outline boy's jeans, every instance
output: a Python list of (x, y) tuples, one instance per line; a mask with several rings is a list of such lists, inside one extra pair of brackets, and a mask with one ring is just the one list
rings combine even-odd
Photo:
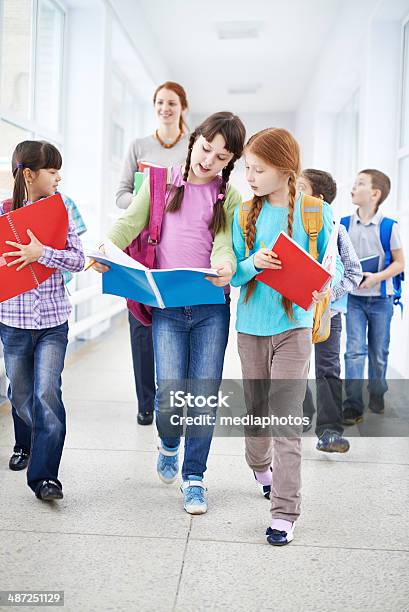
[(344, 411), (351, 411), (357, 415), (362, 415), (364, 410), (362, 391), (366, 356), (368, 356), (368, 376), (369, 380), (368, 389), (371, 394), (381, 396), (387, 391), (388, 387), (385, 379), (386, 375), (390, 338), (390, 326), (393, 313), (393, 296), (382, 297), (378, 296), (369, 297), (348, 295), (348, 308), (346, 316), (347, 344), (345, 358), (346, 399), (344, 403)]
[(27, 474), (28, 485), (34, 492), (43, 479), (51, 479), (62, 485), (58, 480), (58, 471), (62, 453), (66, 430), (65, 412), (61, 392), (61, 373), (63, 369), (67, 343), (68, 323), (66, 322), (58, 326), (39, 330), (14, 328), (0, 323), (0, 336), (3, 343), (6, 372), (9, 382), (8, 397), (17, 414), (31, 431), (31, 454)]
[[(190, 392), (194, 395), (217, 395), (222, 375), (225, 350), (228, 338), (230, 313), (228, 296), (227, 303), (220, 305), (202, 305), (187, 307), (160, 309), (154, 307), (152, 328), (157, 376), (157, 393), (155, 399), (156, 421), (159, 435), (165, 448), (177, 448), (180, 443), (181, 427), (169, 427), (171, 415), (182, 415), (182, 409), (170, 404), (171, 391)], [(185, 480), (192, 475), (203, 477), (205, 470), (213, 433), (213, 425), (187, 427), (186, 431), (184, 460), (181, 477)], [(207, 415), (214, 416), (214, 409), (205, 406), (188, 408), (188, 416)]]

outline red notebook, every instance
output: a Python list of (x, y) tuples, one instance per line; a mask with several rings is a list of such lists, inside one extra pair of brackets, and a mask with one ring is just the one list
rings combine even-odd
[(291, 238), (285, 232), (281, 232), (271, 250), (275, 252), (282, 263), (282, 268), (278, 270), (267, 269), (257, 275), (256, 280), (264, 283), (271, 287), (307, 311), (313, 303), (312, 296), (312, 291), (322, 291), (331, 278), (331, 274)]
[(24, 244), (29, 244), (30, 240), (25, 230), (30, 229), (42, 244), (58, 249), (64, 249), (66, 245), (68, 229), (68, 213), (60, 194), (56, 194), (50, 197), (42, 199), (34, 203), (4, 214), (0, 216), (0, 302), (4, 301), (33, 289), (49, 278), (56, 270), (34, 262), (17, 272), (15, 267), (7, 267), (6, 264), (17, 258), (10, 257), (4, 258), (3, 253), (16, 250), (11, 246), (4, 243), (8, 240)]

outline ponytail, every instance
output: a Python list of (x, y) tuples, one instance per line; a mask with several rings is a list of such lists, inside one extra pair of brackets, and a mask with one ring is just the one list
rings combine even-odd
[(24, 202), (28, 196), (27, 189), (24, 176), (22, 167), (17, 167), (14, 173), (14, 183), (12, 199), (12, 203), (11, 210), (15, 210), (24, 206)]

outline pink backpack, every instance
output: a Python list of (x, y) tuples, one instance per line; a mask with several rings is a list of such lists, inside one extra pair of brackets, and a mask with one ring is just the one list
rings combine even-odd
[[(154, 268), (156, 261), (156, 247), (160, 241), (162, 223), (166, 200), (166, 188), (167, 168), (150, 167), (149, 171), (150, 181), (150, 212), (149, 227), (142, 231), (125, 250), (128, 255), (148, 268)], [(152, 325), (152, 316), (151, 307), (127, 298), (127, 305), (129, 310), (136, 319), (145, 326)]]
[(12, 206), (12, 199), (7, 199), (3, 201), (2, 200), (1, 204), (3, 207), (4, 214), (11, 212)]

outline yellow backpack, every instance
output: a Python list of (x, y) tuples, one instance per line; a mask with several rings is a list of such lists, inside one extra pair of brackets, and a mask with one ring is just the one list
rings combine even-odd
[[(319, 253), (318, 254), (317, 241), (318, 235), (323, 226), (323, 201), (319, 198), (302, 194), (301, 207), (302, 222), (305, 230), (309, 237), (309, 253), (314, 259), (318, 259)], [(314, 312), (312, 334), (312, 343), (318, 343), (327, 340), (330, 334), (331, 315), (330, 308), (330, 291), (327, 296), (323, 301), (315, 305)], [(247, 217), (252, 205), (252, 200), (241, 203), (239, 213), (239, 222), (245, 241), (245, 257), (249, 257), (249, 249), (247, 245), (246, 235)]]

